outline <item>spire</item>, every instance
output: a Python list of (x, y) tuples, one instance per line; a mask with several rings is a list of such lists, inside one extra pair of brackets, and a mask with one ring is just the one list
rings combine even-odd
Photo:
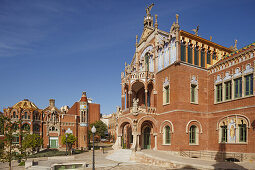
[(136, 35), (136, 48), (138, 44), (138, 35)]
[(237, 40), (235, 40), (234, 50), (238, 50), (237, 47)]
[(180, 15), (176, 14), (176, 24), (178, 24), (178, 20), (179, 16)]
[(158, 26), (158, 22), (157, 21), (158, 15), (156, 13), (155, 18), (155, 27), (157, 30)]

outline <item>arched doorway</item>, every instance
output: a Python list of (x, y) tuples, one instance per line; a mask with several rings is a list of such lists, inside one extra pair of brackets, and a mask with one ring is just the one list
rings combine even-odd
[(121, 143), (121, 147), (124, 149), (130, 149), (132, 147), (133, 141), (132, 129), (130, 124), (128, 123), (127, 123), (123, 125), (121, 129), (122, 130)]
[(150, 137), (151, 133), (151, 128), (148, 126), (146, 126), (143, 131), (143, 148), (146, 149), (150, 149), (151, 147), (151, 135)]

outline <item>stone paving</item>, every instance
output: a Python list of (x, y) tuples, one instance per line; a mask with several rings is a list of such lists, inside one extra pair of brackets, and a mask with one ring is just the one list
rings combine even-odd
[[(143, 170), (147, 169), (154, 170), (161, 170), (174, 169), (167, 167), (162, 167), (153, 165), (153, 161), (142, 163), (135, 162), (134, 160), (130, 160), (130, 157), (135, 155), (131, 150), (120, 150), (113, 152), (113, 150), (106, 153), (97, 150), (95, 153), (96, 169), (101, 170)], [(228, 163), (226, 162), (222, 163), (214, 161), (205, 160), (190, 158), (186, 158), (175, 155), (171, 155), (165, 152), (159, 151), (148, 150), (144, 150), (136, 153), (142, 154), (148, 157), (152, 158), (152, 160), (170, 161), (177, 163), (182, 164), (182, 168), (175, 168), (175, 169), (234, 169), (246, 169), (255, 170), (255, 162)], [(70, 163), (85, 163), (89, 166), (85, 169), (92, 169), (92, 151), (86, 152), (78, 155), (57, 157), (45, 158), (41, 158), (35, 159), (38, 163), (38, 165), (33, 167), (27, 170), (45, 170), (50, 168), (53, 164)], [(13, 165), (13, 170), (24, 170), (24, 167), (18, 167), (16, 161), (14, 161)], [(0, 170), (8, 169), (8, 163), (0, 163)]]

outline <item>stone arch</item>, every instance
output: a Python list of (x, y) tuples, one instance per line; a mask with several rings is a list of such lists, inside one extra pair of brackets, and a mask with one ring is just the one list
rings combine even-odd
[(138, 103), (138, 107), (139, 106), (145, 105), (145, 90), (146, 84), (144, 82), (140, 81), (135, 81), (132, 85), (131, 87), (132, 91), (132, 96), (131, 100), (133, 103), (133, 99), (139, 99)]
[(169, 125), (171, 129), (170, 129), (172, 134), (173, 132), (174, 134), (174, 128), (173, 123), (169, 120), (165, 120), (161, 123), (160, 128), (160, 133), (163, 133), (163, 130), (164, 126)]
[(140, 135), (141, 133), (142, 124), (146, 121), (148, 121), (152, 123), (153, 131), (153, 133), (157, 133), (157, 120), (151, 116), (145, 116), (141, 117), (138, 121), (137, 126), (137, 130)]
[(132, 131), (133, 131), (133, 127), (132, 120), (131, 118), (125, 117), (126, 118), (122, 118), (119, 120), (120, 122), (118, 126), (118, 136), (122, 136), (122, 129), (125, 125), (130, 124), (131, 126)]
[(193, 123), (191, 122), (196, 122), (199, 126), (200, 133), (202, 134), (203, 132), (202, 131), (202, 127), (201, 123), (197, 120), (191, 120), (187, 123), (186, 128), (186, 133), (189, 133), (189, 125)]
[(228, 115), (223, 117), (217, 121), (217, 123), (216, 127), (217, 125), (216, 130), (220, 129), (219, 128), (220, 124), (221, 121), (230, 117), (237, 117), (235, 118), (240, 117), (246, 120), (248, 125), (247, 127), (250, 128), (251, 123), (248, 117), (244, 115), (238, 114), (230, 114), (232, 115)]

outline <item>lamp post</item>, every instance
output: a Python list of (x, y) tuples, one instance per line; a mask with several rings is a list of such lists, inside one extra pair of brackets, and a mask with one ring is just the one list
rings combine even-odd
[(96, 129), (94, 125), (91, 130), (93, 135), (93, 155), (92, 166), (92, 170), (95, 170), (95, 159), (94, 156), (95, 158), (94, 151), (94, 136), (96, 132)]
[(67, 155), (67, 137), (68, 137), (67, 133), (65, 134), (66, 140), (66, 157)]

